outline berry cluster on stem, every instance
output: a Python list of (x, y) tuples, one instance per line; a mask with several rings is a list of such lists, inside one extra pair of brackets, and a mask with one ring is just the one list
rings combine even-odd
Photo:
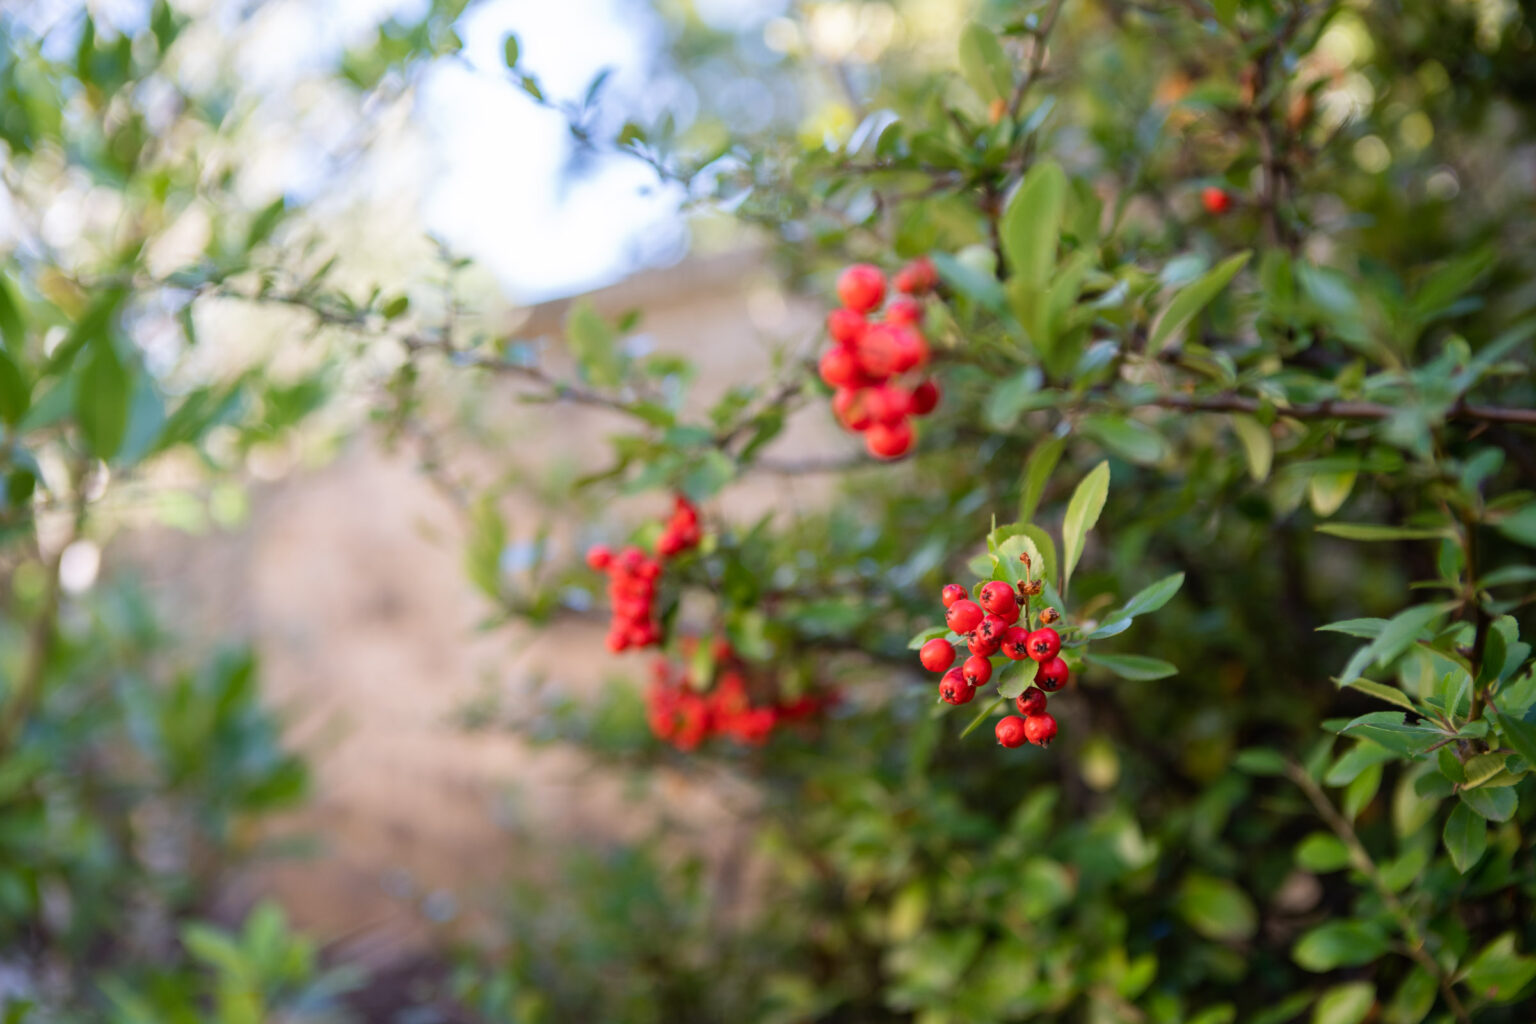
[(828, 315), (827, 325), (833, 344), (820, 358), (820, 377), (833, 389), (833, 413), (846, 429), (863, 435), (870, 454), (883, 459), (897, 459), (910, 451), (915, 440), (911, 419), (931, 413), (941, 397), (935, 381), (917, 376), (927, 365), (931, 351), (922, 331), (922, 298), (937, 285), (937, 274), (930, 260), (918, 258), (896, 274), (892, 283), (901, 296), (887, 304), (882, 317), (871, 318), (880, 308), (887, 294), (885, 275), (875, 266), (860, 263), (846, 268), (838, 279), (837, 290), (842, 306)]
[(1057, 721), (1047, 712), (1047, 694), (1061, 689), (1070, 679), (1070, 668), (1060, 656), (1061, 636), (1051, 624), (1061, 619), (1056, 609), (1044, 606), (1036, 617), (1031, 614), (1029, 601), (1044, 589), (1038, 581), (1018, 581), (1015, 586), (996, 579), (979, 584), (975, 601), (959, 583), (945, 586), (941, 594), (948, 629), (964, 641), (968, 656), (957, 666), (958, 650), (951, 640), (938, 636), (923, 643), (918, 656), (925, 669), (940, 674), (939, 699), (953, 705), (968, 704), (993, 675), (992, 656), (999, 654), (1012, 661), (1036, 661), (1034, 684), (1016, 699), (1017, 714), (1002, 719), (995, 728), (998, 741), (1005, 747), (1018, 747), (1027, 741), (1045, 747), (1055, 738)]
[(701, 689), (683, 667), (659, 657), (652, 667), (652, 679), (646, 694), (647, 719), (653, 735), (683, 752), (693, 751), (710, 738), (727, 737), (744, 746), (762, 746), (779, 727), (816, 716), (835, 700), (834, 694), (803, 694), (788, 700), (781, 693), (766, 700), (756, 699), (764, 686), (751, 680), (746, 669), (727, 642), (719, 640), (714, 649), (714, 677), (708, 689)]
[(655, 613), (655, 597), (663, 566), (662, 559), (673, 557), (698, 545), (701, 539), (698, 511), (685, 496), (676, 497), (674, 511), (657, 544), (657, 557), (651, 559), (638, 547), (628, 546), (615, 555), (607, 546), (597, 545), (589, 549), (586, 556), (588, 567), (609, 575), (608, 595), (612, 611), (610, 627), (605, 643), (608, 650), (618, 653), (630, 648), (643, 648), (659, 645), (664, 638), (663, 628)]

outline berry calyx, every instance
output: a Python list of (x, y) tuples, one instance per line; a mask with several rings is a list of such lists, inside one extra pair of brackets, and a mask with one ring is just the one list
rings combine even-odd
[(1060, 619), (1060, 613), (1053, 607), (1045, 607), (1039, 614), (1039, 619), (1042, 625), (1048, 625), (1057, 621)]
[(1015, 700), (1015, 705), (1020, 714), (1026, 717), (1045, 713), (1047, 705), (1046, 693), (1037, 687), (1031, 686)]
[(1028, 638), (1027, 649), (1030, 657), (1038, 662), (1044, 662), (1056, 657), (1060, 649), (1061, 643), (1059, 634), (1053, 628), (1043, 627), (1031, 633)]
[(884, 274), (875, 266), (868, 264), (855, 264), (845, 269), (838, 278), (836, 288), (839, 299), (846, 308), (861, 313), (867, 313), (877, 308), (884, 299), (886, 284)]
[(1070, 671), (1065, 661), (1059, 657), (1053, 657), (1041, 663), (1036, 673), (1035, 682), (1040, 689), (1046, 692), (1054, 692), (1062, 688), (1067, 682), (1070, 676)]
[(995, 734), (999, 743), (1003, 746), (1009, 748), (1016, 748), (1024, 744), (1028, 736), (1028, 720), (1017, 715), (1010, 715), (998, 721), (995, 727)]
[(952, 667), (941, 679), (939, 690), (940, 696), (943, 701), (952, 705), (962, 705), (971, 701), (975, 695), (975, 688), (965, 678), (961, 669)]
[(1232, 195), (1217, 186), (1208, 186), (1201, 190), (1201, 201), (1205, 210), (1210, 214), (1219, 216), (1229, 211), (1233, 203)]
[(921, 647), (919, 655), (920, 661), (927, 670), (934, 672), (944, 672), (952, 666), (956, 657), (956, 652), (953, 644), (942, 638), (932, 638)]
[(992, 673), (992, 664), (985, 656), (973, 655), (963, 663), (962, 673), (967, 682), (974, 687), (982, 686), (990, 680)]
[(1057, 735), (1057, 724), (1054, 718), (1047, 713), (1030, 716), (1024, 719), (1023, 728), (1024, 734), (1030, 743), (1046, 748)]
[(943, 606), (947, 609), (959, 601), (967, 599), (968, 593), (962, 585), (952, 583), (944, 586), (941, 593), (941, 599)]
[(1016, 661), (1026, 660), (1029, 656), (1027, 650), (1029, 631), (1019, 626), (1012, 626), (1005, 630), (1001, 639), (1000, 648), (1003, 654), (1011, 660)]
[(978, 627), (986, 614), (977, 603), (966, 598), (956, 601), (948, 607), (946, 614), (946, 623), (952, 632), (963, 635), (970, 633)]

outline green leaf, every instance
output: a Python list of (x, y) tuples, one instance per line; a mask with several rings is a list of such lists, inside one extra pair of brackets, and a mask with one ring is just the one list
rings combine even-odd
[(515, 34), (508, 34), (504, 41), (503, 48), (503, 55), (505, 66), (510, 69), (516, 68), (520, 54), (519, 40)]
[(1498, 714), (1494, 716), (1496, 725), (1508, 745), (1530, 766), (1536, 767), (1536, 725), (1510, 715)]
[(1498, 531), (1510, 539), (1527, 546), (1536, 547), (1536, 504), (1528, 504), (1515, 513), (1500, 520), (1497, 524)]
[(1308, 498), (1314, 513), (1320, 517), (1325, 518), (1337, 511), (1347, 499), (1353, 488), (1357, 475), (1355, 470), (1321, 473), (1311, 477), (1308, 482)]
[(1246, 251), (1229, 258), (1174, 295), (1155, 320), (1148, 343), (1149, 350), (1154, 353), (1160, 352), (1169, 340), (1180, 334), (1187, 326), (1228, 284), (1243, 267), (1251, 256), (1251, 252)]
[(1038, 391), (1043, 379), (1039, 368), (1031, 367), (1014, 376), (1003, 380), (994, 387), (988, 396), (984, 406), (984, 418), (989, 427), (996, 431), (1005, 431), (1015, 423), (1028, 406), (1030, 398)]
[(1312, 1024), (1361, 1024), (1374, 1008), (1376, 998), (1374, 985), (1366, 981), (1355, 981), (1335, 986), (1324, 992), (1314, 1007)]
[(1295, 851), (1295, 862), (1305, 870), (1316, 873), (1330, 873), (1348, 866), (1350, 858), (1347, 846), (1333, 834), (1319, 831), (1309, 835), (1298, 844)]
[(110, 341), (103, 336), (92, 345), (90, 357), (81, 370), (76, 381), (75, 413), (82, 434), (93, 453), (102, 460), (110, 460), (120, 447), (127, 429), (131, 388), (131, 380)]
[(959, 44), (959, 64), (962, 75), (983, 102), (1009, 98), (1013, 87), (1011, 65), (996, 35), (984, 26), (971, 22), (962, 31)]
[(1414, 528), (1367, 524), (1332, 523), (1316, 526), (1317, 532), (1352, 540), (1365, 541), (1387, 541), (1429, 539), (1452, 536), (1451, 530), (1444, 528)]
[(588, 379), (601, 387), (613, 387), (620, 383), (622, 372), (622, 361), (616, 346), (617, 339), (610, 326), (586, 300), (580, 300), (572, 305), (566, 319), (566, 335), (573, 354)]
[(1165, 577), (1140, 591), (1119, 610), (1104, 617), (1107, 622), (1124, 617), (1132, 618), (1159, 610), (1167, 604), (1180, 589), (1185, 578), (1183, 571)]
[(1446, 738), (1439, 730), (1428, 726), (1407, 724), (1403, 713), (1395, 711), (1370, 712), (1353, 719), (1340, 731), (1344, 734), (1371, 740), (1382, 747), (1405, 756), (1413, 756), (1424, 752)]
[(1166, 661), (1142, 655), (1112, 654), (1084, 654), (1085, 660), (1107, 669), (1123, 678), (1138, 681), (1149, 681), (1168, 677), (1177, 674), (1177, 667)]
[(1033, 518), (1051, 474), (1060, 460), (1065, 442), (1061, 437), (1046, 437), (1036, 443), (1026, 460), (1023, 477), (1019, 507), (1019, 521), (1027, 523)]
[(1063, 536), (1062, 595), (1066, 594), (1072, 573), (1082, 555), (1087, 535), (1097, 522), (1106, 501), (1110, 478), (1108, 461), (1099, 463), (1077, 486), (1069, 503), (1062, 529)]
[(21, 305), (10, 282), (4, 273), (0, 273), (0, 336), (9, 352), (20, 358), (25, 358), (26, 348), (26, 327)]
[(1341, 633), (1352, 636), (1370, 639), (1378, 637), (1387, 624), (1387, 620), (1378, 618), (1361, 618), (1357, 619), (1343, 620), (1317, 627), (1318, 631), (1328, 631)]
[(1461, 802), (1482, 818), (1497, 822), (1507, 821), (1513, 816), (1518, 804), (1518, 797), (1515, 789), (1508, 787), (1486, 787), (1474, 789), (1462, 789), (1459, 794)]
[(1467, 759), (1463, 765), (1465, 776), (1464, 788), (1471, 789), (1480, 786), (1504, 772), (1506, 755), (1494, 753), (1482, 753)]
[(915, 650), (919, 649), (931, 639), (945, 637), (949, 632), (947, 626), (937, 626), (922, 631), (915, 635), (908, 643), (908, 649)]
[(1390, 949), (1390, 939), (1384, 930), (1370, 922), (1343, 920), (1327, 922), (1308, 931), (1301, 937), (1292, 949), (1292, 957), (1297, 964), (1306, 970), (1319, 973), (1330, 971), (1342, 966), (1356, 966), (1371, 962), (1383, 955)]
[(1159, 462), (1168, 454), (1168, 447), (1162, 436), (1153, 428), (1139, 421), (1118, 415), (1104, 414), (1084, 417), (1077, 423), (1080, 433), (1097, 441), (1113, 453), (1133, 463), (1149, 465)]
[(1248, 774), (1262, 776), (1278, 776), (1286, 774), (1287, 760), (1277, 751), (1267, 748), (1250, 748), (1239, 752), (1233, 761), (1233, 767)]
[(470, 526), (465, 558), (466, 573), (477, 588), (495, 601), (501, 598), (501, 558), (506, 545), (506, 528), (491, 494), (485, 494), (471, 507)]
[(999, 683), (998, 689), (999, 696), (1008, 699), (1013, 699), (1023, 694), (1033, 683), (1034, 667), (1032, 662), (1026, 662), (1019, 665), (1017, 670), (1011, 672), (1006, 680)]
[(1479, 861), (1486, 849), (1486, 822), (1463, 803), (1457, 803), (1452, 810), (1444, 828), (1443, 839), (1446, 847), (1458, 872), (1464, 874)]
[(1252, 902), (1244, 891), (1229, 881), (1212, 876), (1192, 873), (1185, 878), (1176, 897), (1176, 907), (1183, 918), (1199, 933), (1207, 938), (1220, 941), (1238, 941), (1251, 938), (1257, 928), (1257, 914)]
[(933, 253), (931, 258), (944, 283), (956, 292), (970, 299), (993, 313), (1003, 314), (1008, 307), (1005, 293), (996, 278), (980, 271), (947, 253)]
[(1409, 697), (1400, 690), (1394, 687), (1374, 682), (1363, 678), (1359, 678), (1345, 685), (1410, 711), (1417, 711), (1416, 706)]
[(1373, 663), (1379, 668), (1385, 668), (1417, 640), (1420, 634), (1430, 623), (1455, 607), (1455, 602), (1442, 602), (1434, 604), (1413, 606), (1401, 612), (1388, 621), (1370, 644), (1355, 656), (1340, 678), (1340, 685), (1346, 685), (1359, 677), (1361, 671)]
[(1044, 287), (1054, 271), (1067, 186), (1066, 174), (1055, 161), (1043, 160), (1033, 166), (1008, 204), (999, 227), (1002, 245), (1014, 278), (1035, 287)]
[(1492, 941), (1475, 956), (1466, 968), (1465, 983), (1479, 997), (1497, 1003), (1509, 1003), (1515, 1001), (1532, 981), (1536, 979), (1536, 957), (1521, 955), (1516, 948), (1516, 935), (1511, 930)]
[[(17, 364), (8, 353), (0, 350), (0, 417), (9, 425), (13, 426), (21, 421), (30, 407), (31, 399), (30, 388)], [(0, 281), (1, 288), (4, 281)]]
[(962, 739), (968, 736), (990, 717), (1010, 698), (998, 697), (978, 711), (971, 721), (962, 731), (960, 735)]
[(1254, 481), (1261, 482), (1268, 478), (1272, 465), (1274, 449), (1273, 438), (1269, 428), (1252, 416), (1236, 414), (1231, 417), (1232, 425), (1243, 448), (1250, 475)]

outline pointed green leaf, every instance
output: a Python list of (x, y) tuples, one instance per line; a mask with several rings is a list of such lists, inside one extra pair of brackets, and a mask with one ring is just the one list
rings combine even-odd
[(1370, 524), (1333, 523), (1320, 525), (1315, 528), (1318, 532), (1347, 539), (1361, 541), (1386, 541), (1428, 539), (1452, 536), (1451, 531), (1446, 528), (1415, 528)]
[(1357, 474), (1354, 470), (1336, 472), (1322, 473), (1312, 476), (1308, 482), (1308, 498), (1313, 511), (1320, 517), (1325, 518), (1337, 511), (1347, 499), (1353, 488)]
[(1069, 503), (1062, 529), (1063, 537), (1062, 594), (1067, 593), (1071, 575), (1083, 552), (1087, 534), (1097, 522), (1106, 500), (1110, 477), (1109, 462), (1102, 462), (1079, 483)]
[(1229, 258), (1174, 295), (1158, 316), (1151, 331), (1148, 346), (1153, 353), (1160, 352), (1170, 340), (1179, 335), (1187, 326), (1228, 284), (1248, 261), (1251, 253), (1246, 251)]
[(1305, 970), (1320, 973), (1344, 966), (1357, 966), (1377, 959), (1390, 949), (1390, 938), (1384, 930), (1372, 923), (1349, 920), (1327, 922), (1306, 932), (1293, 947), (1292, 959)]
[(1446, 847), (1458, 872), (1464, 874), (1480, 860), (1486, 848), (1486, 822), (1462, 803), (1457, 803), (1446, 822), (1443, 838)]
[(1250, 475), (1255, 482), (1262, 482), (1268, 477), (1272, 465), (1274, 449), (1273, 438), (1269, 428), (1252, 416), (1235, 414), (1231, 419), (1234, 430), (1243, 448)]
[(1183, 571), (1165, 577), (1140, 591), (1119, 610), (1105, 617), (1107, 621), (1127, 617), (1132, 618), (1159, 610), (1163, 607), (1176, 595), (1185, 579)]
[(964, 79), (984, 102), (1009, 98), (1013, 87), (1011, 64), (996, 35), (984, 26), (971, 22), (962, 31), (959, 44), (959, 66)]
[(1177, 667), (1166, 661), (1142, 655), (1114, 654), (1084, 654), (1085, 660), (1107, 669), (1123, 678), (1138, 681), (1149, 681), (1168, 677), (1177, 674)]
[(1314, 1007), (1312, 1024), (1361, 1024), (1371, 1013), (1376, 1001), (1374, 984), (1367, 981), (1354, 981), (1335, 986), (1324, 992)]
[(94, 455), (108, 461), (120, 448), (127, 429), (131, 388), (131, 380), (109, 339), (101, 337), (91, 347), (90, 354), (76, 381), (75, 412), (80, 430)]
[(1250, 938), (1257, 928), (1257, 913), (1251, 900), (1245, 892), (1230, 881), (1203, 874), (1190, 874), (1182, 882), (1176, 898), (1176, 905), (1182, 917), (1198, 932), (1207, 938), (1220, 941), (1236, 941)]
[(1059, 461), (1065, 444), (1064, 439), (1059, 437), (1047, 437), (1036, 443), (1026, 460), (1024, 471), (1019, 508), (1019, 521), (1027, 523), (1033, 518), (1051, 475)]
[(1002, 245), (1014, 278), (1037, 287), (1044, 287), (1054, 271), (1067, 187), (1066, 175), (1055, 161), (1044, 160), (1032, 167), (1006, 207), (1000, 226)]

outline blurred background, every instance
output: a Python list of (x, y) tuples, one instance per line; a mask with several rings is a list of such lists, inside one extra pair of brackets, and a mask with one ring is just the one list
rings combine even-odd
[[(964, 269), (997, 270), (986, 231), (1003, 195), (943, 164), (965, 147), (882, 149), (897, 121), (981, 126), (969, 156), (996, 170), (982, 133), (1002, 120), (952, 74), (976, 18), (1025, 43), (1056, 26), (1061, 49), (1043, 79), (1060, 97), (1015, 112), (1077, 177), (1072, 200), (1124, 225), (1125, 288), (1095, 280), (1093, 302), (1187, 285), (1233, 248), (1268, 245), (1300, 261), (1359, 255), (1350, 270), (1392, 296), (1423, 261), (1469, 257), (1423, 324), (1453, 324), (1478, 344), (1536, 306), (1536, 55), (1530, 11), (1505, 0), (1421, 4), (820, 2), (773, 0), (0, 0), (0, 416), (6, 423), (0, 738), (0, 1020), (53, 1022), (914, 1021), (1408, 1021), (1423, 998), (1409, 964), (1368, 975), (1382, 992), (1325, 1013), (1285, 953), (1301, 930), (1355, 905), (1354, 889), (1289, 850), (1320, 827), (1301, 797), (1231, 771), (1237, 750), (1259, 741), (1326, 765), (1317, 721), (1366, 710), (1315, 666), (1351, 648), (1313, 629), (1330, 618), (1394, 613), (1410, 583), (1437, 571), (1434, 548), (1384, 545), (1363, 554), (1310, 530), (1339, 508), (1389, 523), (1435, 507), (1423, 475), (1378, 437), (1257, 425), (1264, 442), (1185, 424), (1072, 435), (1063, 475), (1032, 495), (1055, 518), (1081, 469), (1113, 459), (1119, 532), (1090, 553), (1079, 588), (1100, 611), (1175, 570), (1191, 579), (1162, 628), (1129, 636), (1187, 671), (1178, 694), (1141, 680), (1062, 696), (1079, 734), (1018, 770), (937, 717), (906, 638), (937, 619), (937, 586), (964, 569), (994, 515), (1026, 507), (1025, 457), (1057, 428), (1018, 367), (960, 366), (922, 468), (880, 469), (819, 401), (788, 400), (815, 359), (838, 265), (956, 250), (944, 276), (965, 309)], [(601, 581), (579, 563), (589, 545), (653, 540), (675, 492), (707, 498), (707, 521), (746, 552), (698, 589), (743, 596), (720, 627), (743, 656), (794, 677), (784, 696), (837, 694), (817, 720), (772, 742), (690, 757), (654, 742), (642, 697), (651, 659), (609, 653)], [(1200, 188), (1259, 195), (1274, 164), (1222, 112), (1256, 95), (1313, 148), (1296, 162), (1297, 228), (1245, 199), (1225, 222), (1200, 213)], [(1415, 776), (1360, 764), (1373, 786), (1352, 814), (1428, 862), (1439, 828), (1416, 803)], [(1517, 821), (1495, 837), (1497, 912), (1461, 930), (1460, 947), (1530, 926), (1531, 848)], [(1334, 279), (1275, 277), (1242, 301), (1348, 319), (1383, 322)], [(1527, 1021), (1536, 961), (1512, 952), (1479, 1021)], [(1504, 451), (1486, 476), (1508, 492), (1536, 481), (1530, 433), (1496, 426), (1478, 442)], [(1239, 10), (1286, 35), (1272, 98), (1255, 83), (1264, 26), (1217, 39)], [(1377, 357), (1362, 343), (1307, 368), (1343, 380)], [(1530, 405), (1528, 363), (1493, 372), (1505, 405)], [(1434, 914), (1469, 897), (1440, 862)], [(909, 159), (895, 197), (858, 176)], [(1525, 541), (1499, 537), (1483, 556), (1519, 566)], [(719, 624), (684, 596), (678, 622)], [(1459, 436), (1436, 455), (1473, 460)]]

